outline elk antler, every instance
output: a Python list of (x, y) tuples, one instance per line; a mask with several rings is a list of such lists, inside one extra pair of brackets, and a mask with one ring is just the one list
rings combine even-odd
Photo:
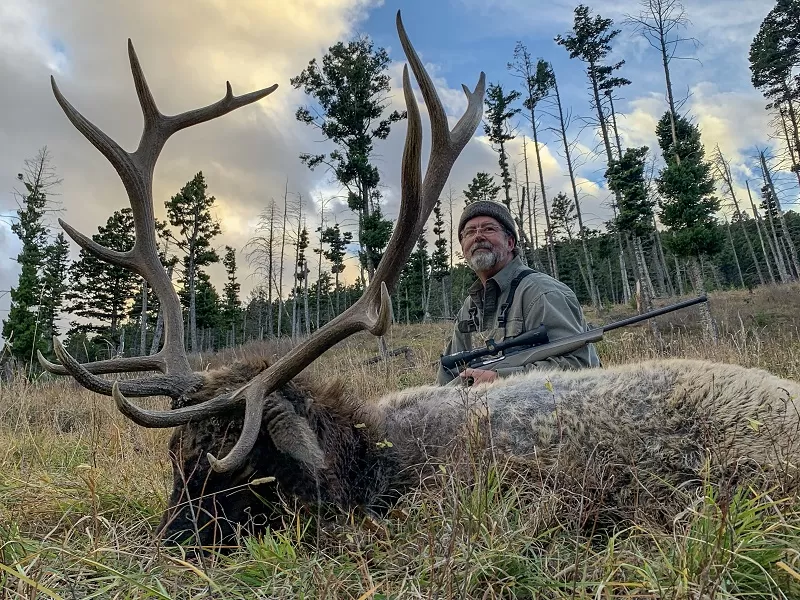
[[(397, 27), (402, 46), (422, 93), (431, 121), (432, 143), (428, 167), (423, 181), (421, 170), (421, 118), (406, 66), (403, 73), (403, 85), (408, 114), (408, 125), (401, 172), (402, 199), (397, 224), (369, 287), (358, 301), (241, 388), (199, 404), (168, 411), (148, 411), (134, 405), (124, 396), (143, 395), (164, 381), (152, 377), (146, 386), (133, 384), (143, 381), (109, 383), (92, 374), (111, 372), (124, 364), (127, 370), (143, 370), (144, 359), (120, 359), (84, 366), (77, 363), (57, 344), (57, 352), (64, 365), (60, 368), (74, 376), (85, 387), (113, 396), (121, 412), (138, 424), (148, 427), (171, 427), (225, 412), (245, 399), (245, 416), (241, 435), (228, 455), (221, 459), (207, 455), (213, 469), (222, 472), (235, 468), (246, 458), (256, 442), (266, 407), (271, 418), (278, 418), (281, 409), (272, 397), (274, 391), (289, 381), (325, 351), (356, 332), (365, 330), (375, 335), (383, 335), (391, 321), (389, 290), (393, 288), (436, 202), (456, 159), (473, 135), (482, 117), (485, 76), (482, 72), (474, 92), (463, 86), (469, 107), (451, 132), (446, 114), (433, 84), (408, 38), (398, 10)], [(77, 113), (61, 96), (54, 84), (56, 96), (70, 119), (114, 165), (128, 190), (134, 212), (137, 239), (133, 249), (127, 253), (115, 252), (101, 247), (62, 223), (69, 234), (80, 244), (109, 262), (127, 267), (146, 277), (171, 313), (165, 313), (168, 337), (158, 363), (172, 386), (170, 395), (186, 393), (199, 384), (199, 376), (190, 372), (182, 344), (183, 328), (177, 296), (157, 257), (153, 224), (151, 184), (155, 160), (167, 137), (179, 129), (213, 118), (269, 94), (276, 86), (237, 98), (229, 90), (224, 100), (208, 107), (173, 117), (165, 117), (157, 111), (131, 46), (131, 64), (145, 118), (145, 130), (138, 150), (132, 155), (124, 152), (111, 140)], [(54, 372), (60, 367), (44, 362), (45, 367)], [(182, 352), (180, 361), (167, 348)]]
[(158, 109), (148, 86), (130, 38), (128, 52), (134, 83), (144, 117), (143, 131), (137, 150), (132, 153), (125, 151), (113, 140), (87, 119), (65, 99), (51, 76), (51, 83), (55, 97), (71, 122), (109, 161), (118, 173), (127, 192), (133, 214), (135, 229), (135, 243), (130, 251), (120, 252), (109, 249), (82, 234), (59, 218), (59, 223), (76, 243), (102, 260), (131, 270), (145, 278), (159, 298), (164, 315), (165, 337), (162, 349), (153, 356), (116, 359), (81, 365), (70, 356), (56, 338), (53, 346), (62, 365), (51, 363), (38, 353), (39, 361), (46, 370), (58, 374), (70, 374), (87, 389), (106, 395), (113, 395), (112, 383), (96, 374), (154, 370), (161, 371), (162, 376), (119, 382), (119, 392), (134, 396), (167, 395), (175, 399), (202, 386), (202, 377), (190, 368), (183, 342), (184, 333), (180, 302), (170, 278), (158, 257), (152, 193), (152, 183), (154, 168), (159, 155), (168, 138), (179, 130), (219, 117), (267, 96), (277, 88), (277, 84), (242, 96), (234, 96), (230, 83), (226, 82), (226, 94), (221, 100), (208, 106), (171, 116), (163, 115)]
[[(423, 182), (421, 172), (422, 129), (419, 109), (410, 82), (407, 65), (403, 72), (403, 85), (408, 114), (407, 134), (402, 162), (401, 178), (402, 198), (396, 226), (370, 285), (357, 302), (252, 380), (248, 389), (244, 391), (246, 407), (242, 432), (233, 449), (221, 460), (209, 454), (208, 458), (214, 470), (221, 472), (229, 471), (239, 465), (251, 451), (258, 437), (265, 407), (271, 404), (270, 394), (293, 378), (317, 357), (338, 342), (359, 331), (366, 330), (376, 335), (382, 335), (390, 324), (390, 302), (388, 289), (393, 288), (444, 186), (453, 164), (476, 130), (482, 117), (485, 75), (482, 71), (474, 92), (462, 85), (468, 100), (467, 110), (451, 132), (448, 125), (446, 113), (432, 82), (407, 36), (398, 10), (396, 21), (401, 43), (419, 85), (430, 116), (432, 139), (429, 163)], [(230, 409), (239, 394), (229, 394), (225, 401), (217, 398), (199, 405), (168, 411), (147, 411), (133, 406), (125, 398), (121, 387), (114, 395), (120, 410), (142, 426), (167, 427), (183, 424), (199, 417), (208, 417)]]

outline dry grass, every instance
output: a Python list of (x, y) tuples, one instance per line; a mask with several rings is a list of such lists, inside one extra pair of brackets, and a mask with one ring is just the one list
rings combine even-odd
[[(172, 480), (165, 450), (169, 431), (140, 429), (119, 415), (109, 399), (90, 394), (67, 380), (34, 384), (15, 382), (0, 386), (0, 599), (35, 598), (526, 598), (679, 598), (800, 597), (800, 501), (772, 490), (746, 489), (722, 497), (711, 485), (667, 532), (642, 523), (600, 532), (559, 521), (545, 529), (536, 525), (547, 522), (548, 498), (534, 497), (526, 486), (510, 485), (515, 476), (509, 466), (476, 460), (470, 477), (444, 472), (437, 486), (410, 494), (386, 520), (379, 522), (352, 515), (318, 529), (315, 516), (299, 511), (292, 526), (259, 539), (246, 540), (241, 550), (230, 556), (184, 556), (178, 549), (161, 549), (152, 536)], [(644, 325), (612, 333), (598, 347), (606, 365), (665, 356), (706, 358), (762, 368), (800, 381), (800, 286), (713, 295), (712, 310), (719, 323), (721, 343), (715, 347), (702, 343), (692, 309), (658, 319), (663, 337), (658, 343)], [(409, 346), (415, 355), (380, 364), (364, 364), (378, 350), (374, 340), (361, 334), (337, 346), (312, 367), (318, 377), (344, 376), (366, 400), (390, 390), (432, 382), (435, 363), (451, 328), (447, 323), (394, 328), (389, 340), (390, 347)], [(194, 357), (198, 366), (210, 366), (247, 352), (275, 352), (276, 348), (254, 346), (216, 357)], [(605, 323), (632, 314), (627, 307), (616, 307), (590, 320)]]

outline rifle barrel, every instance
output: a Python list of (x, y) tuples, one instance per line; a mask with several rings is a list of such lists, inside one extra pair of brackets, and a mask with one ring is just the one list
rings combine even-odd
[(701, 296), (695, 298), (671, 305), (619, 321), (603, 326), (602, 328), (605, 332), (638, 323), (645, 320), (684, 308), (708, 301), (706, 296)]

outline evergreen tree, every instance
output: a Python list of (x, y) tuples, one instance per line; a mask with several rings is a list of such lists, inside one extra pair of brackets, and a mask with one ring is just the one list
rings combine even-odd
[(225, 268), (227, 279), (223, 289), (224, 301), (222, 313), (224, 323), (230, 335), (230, 345), (235, 345), (237, 340), (237, 331), (239, 331), (241, 319), (241, 305), (239, 297), (241, 286), (237, 280), (237, 274), (236, 251), (233, 247), (225, 246), (225, 255), (223, 258), (223, 264)]
[(469, 184), (467, 189), (463, 191), (466, 205), (476, 201), (483, 201), (488, 200), (495, 201), (501, 189), (501, 186), (496, 185), (493, 177), (487, 173), (479, 171)]
[(610, 187), (620, 198), (619, 212), (616, 221), (616, 227), (621, 231), (631, 236), (640, 238), (652, 232), (653, 202), (649, 196), (644, 172), (648, 147), (639, 148), (627, 148), (621, 159), (612, 161), (605, 175)]
[[(794, 73), (800, 65), (800, 0), (777, 0), (775, 7), (768, 13), (761, 25), (751, 45), (749, 55), (752, 83), (769, 100), (768, 109), (777, 108), (784, 130), (788, 150), (791, 157), (792, 167), (800, 184), (800, 128), (796, 108), (800, 92), (800, 78)], [(785, 124), (788, 116), (789, 125)]]
[[(684, 117), (680, 117), (674, 122), (677, 144), (673, 143), (671, 115), (668, 111), (659, 121), (656, 132), (666, 165), (662, 170), (657, 180), (658, 191), (661, 195), (659, 219), (672, 233), (664, 241), (675, 256), (687, 259), (695, 289), (698, 293), (703, 293), (705, 288), (699, 262), (701, 257), (714, 255), (721, 250), (723, 236), (714, 215), (719, 208), (719, 201), (715, 194), (715, 182), (711, 173), (711, 164), (705, 161), (705, 152), (701, 143), (699, 128)], [(706, 330), (713, 340), (717, 339), (716, 327), (707, 306), (700, 307)]]
[(574, 237), (574, 228), (573, 224), (577, 219), (574, 202), (564, 193), (560, 192), (553, 198), (550, 218), (552, 230), (551, 234), (554, 239), (565, 239), (572, 241)]
[(333, 172), (336, 178), (348, 191), (348, 205), (359, 217), (359, 240), (363, 262), (371, 279), (378, 261), (372, 250), (381, 251), (385, 246), (369, 246), (382, 240), (387, 221), (380, 216), (378, 185), (380, 181), (378, 169), (370, 162), (375, 140), (387, 139), (392, 124), (405, 118), (405, 112), (394, 111), (384, 118), (390, 87), (390, 78), (386, 71), (391, 61), (385, 49), (375, 47), (368, 37), (359, 37), (347, 43), (340, 42), (329, 48), (319, 65), (316, 59), (312, 59), (304, 70), (290, 81), (293, 86), (315, 99), (318, 107), (299, 107), (295, 115), (298, 121), (317, 128), (325, 137), (336, 145), (337, 149), (327, 154), (300, 154), (301, 161), (312, 169), (324, 165)]
[[(70, 290), (66, 296), (69, 303), (67, 311), (90, 322), (73, 323), (69, 334), (95, 332), (103, 336), (111, 345), (111, 353), (116, 355), (120, 341), (120, 326), (126, 315), (127, 310), (139, 287), (137, 275), (128, 270), (101, 260), (85, 249), (81, 249), (78, 261), (72, 265)], [(122, 252), (130, 250), (134, 243), (134, 225), (132, 211), (129, 207), (115, 212), (91, 239), (109, 249)]]
[[(714, 213), (719, 209), (719, 201), (715, 194), (715, 182), (711, 172), (711, 164), (705, 161), (705, 152), (701, 143), (699, 128), (684, 117), (680, 117), (676, 123), (678, 142), (677, 147), (673, 146), (669, 114), (664, 114), (657, 126), (657, 135), (666, 165), (662, 170), (657, 180), (658, 189), (662, 197), (660, 204), (660, 220), (675, 234), (668, 238), (668, 246), (677, 256), (687, 258), (715, 254), (721, 247), (721, 238)], [(676, 156), (680, 157), (680, 164), (676, 161)]]
[[(210, 280), (210, 276), (198, 268), (195, 279), (195, 302), (197, 331), (202, 335), (202, 340), (198, 340), (195, 351), (210, 351), (220, 348), (220, 343), (215, 334), (224, 326), (222, 300)], [(178, 293), (184, 307), (189, 303), (188, 288), (184, 288)]]
[[(603, 63), (612, 50), (611, 43), (620, 31), (612, 29), (613, 21), (597, 15), (592, 19), (590, 9), (584, 5), (579, 5), (574, 12), (574, 22), (572, 34), (556, 37), (556, 42), (567, 49), (571, 59), (578, 59), (585, 63), (587, 76), (590, 84), (592, 103), (595, 110), (603, 144), (606, 152), (607, 168), (611, 165), (614, 155), (612, 151), (607, 117), (602, 101), (601, 94), (605, 94), (610, 105), (613, 106), (613, 89), (631, 83), (626, 79), (614, 76), (614, 72), (621, 68), (623, 61), (608, 65)], [(623, 280), (627, 281), (627, 271), (624, 260), (622, 241), (618, 238), (620, 269)], [(616, 212), (621, 200), (618, 192), (614, 192), (616, 198), (612, 208)], [(587, 256), (589, 280), (593, 280), (593, 269)], [(617, 135), (618, 158), (622, 155), (621, 144)], [(580, 207), (576, 201), (580, 225), (583, 229)]]
[(13, 356), (26, 362), (36, 360), (36, 350), (46, 351), (48, 330), (43, 319), (49, 320), (49, 315), (42, 314), (43, 303), (48, 295), (43, 287), (43, 270), (47, 255), (47, 230), (45, 216), (51, 204), (52, 189), (60, 183), (51, 164), (48, 150), (44, 146), (35, 158), (24, 160), (24, 171), (17, 176), (24, 186), (24, 191), (17, 192), (18, 208), (11, 229), (21, 242), (21, 249), (16, 259), (21, 268), (17, 285), (10, 290), (10, 309), (7, 318), (3, 320), (3, 336)]
[(40, 317), (48, 353), (52, 352), (52, 337), (59, 334), (56, 322), (59, 317), (68, 287), (69, 265), (69, 244), (63, 232), (60, 232), (57, 237), (55, 242), (46, 247), (41, 286), (42, 290)]
[(212, 239), (221, 232), (220, 226), (210, 212), (216, 197), (207, 195), (207, 187), (202, 172), (198, 172), (178, 193), (165, 203), (170, 224), (178, 229), (178, 235), (172, 234), (172, 239), (185, 254), (183, 262), (184, 270), (182, 282), (188, 292), (185, 296), (187, 304), (183, 305), (188, 309), (189, 324), (188, 329), (192, 351), (199, 350), (197, 338), (197, 304), (196, 291), (197, 275), (199, 268), (219, 261), (219, 256), (211, 245)]
[(364, 226), (361, 237), (362, 246), (365, 250), (359, 254), (360, 264), (370, 272), (370, 265), (377, 267), (383, 255), (383, 251), (386, 247), (391, 236), (393, 228), (393, 222), (383, 217), (382, 211), (379, 205), (375, 205), (371, 213), (363, 219)]
[(400, 317), (404, 317), (407, 323), (425, 321), (427, 316), (429, 281), (430, 258), (427, 248), (427, 242), (424, 229), (418, 241), (416, 248), (409, 258), (401, 275), (398, 287), (402, 294), (398, 305)]
[(513, 90), (506, 94), (500, 84), (490, 84), (487, 89), (485, 102), (487, 107), (484, 131), (493, 146), (498, 153), (500, 172), (504, 194), (503, 202), (512, 213), (510, 189), (512, 184), (506, 147), (506, 143), (516, 138), (508, 122), (522, 110), (511, 106), (520, 96), (520, 92)]
[(449, 283), (450, 277), (450, 253), (448, 247), (448, 241), (445, 236), (446, 230), (442, 211), (441, 198), (439, 198), (434, 206), (434, 223), (433, 232), (436, 237), (434, 244), (435, 249), (431, 256), (431, 278), (439, 283), (442, 296), (442, 313), (445, 318), (449, 318), (451, 313), (449, 298), (450, 298)]
[(352, 234), (349, 232), (341, 232), (338, 223), (321, 231), (321, 239), (323, 243), (328, 245), (328, 250), (323, 250), (323, 255), (327, 260), (331, 262), (331, 271), (334, 275), (335, 279), (334, 289), (336, 294), (336, 314), (341, 313), (340, 293), (341, 291), (339, 275), (344, 271), (345, 267), (344, 260), (346, 256), (346, 250), (347, 246), (352, 240)]

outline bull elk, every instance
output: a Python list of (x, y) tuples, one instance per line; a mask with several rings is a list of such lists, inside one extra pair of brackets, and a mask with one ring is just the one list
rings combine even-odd
[[(107, 262), (130, 269), (146, 279), (161, 300), (166, 332), (162, 349), (156, 355), (80, 364), (54, 339), (59, 365), (38, 357), (48, 372), (71, 375), (88, 390), (113, 397), (121, 413), (144, 427), (176, 427), (169, 444), (175, 482), (159, 530), (165, 537), (208, 545), (231, 539), (243, 528), (271, 523), (281, 498), (292, 497), (302, 503), (380, 511), (451, 455), (453, 446), (478, 419), (485, 426), (484, 449), (494, 457), (533, 471), (558, 470), (581, 484), (581, 494), (594, 489), (610, 511), (629, 517), (637, 511), (663, 511), (673, 491), (696, 483), (709, 473), (718, 478), (740, 476), (746, 467), (778, 469), (795, 477), (800, 454), (796, 441), (800, 427), (800, 385), (762, 371), (699, 361), (665, 360), (614, 368), (567, 372), (533, 372), (470, 389), (421, 387), (394, 393), (369, 403), (358, 400), (339, 382), (319, 382), (300, 372), (325, 351), (359, 330), (382, 336), (390, 323), (389, 295), (431, 212), (454, 163), (481, 121), (485, 83), (482, 72), (474, 91), (464, 87), (468, 108), (452, 130), (433, 84), (408, 39), (398, 12), (396, 29), (430, 115), (431, 152), (424, 180), (421, 165), (421, 117), (405, 66), (402, 79), (409, 121), (402, 163), (402, 200), (396, 226), (370, 286), (355, 304), (271, 365), (267, 359), (245, 359), (210, 372), (193, 372), (187, 358), (179, 299), (157, 253), (152, 194), (154, 164), (168, 137), (181, 129), (216, 118), (271, 94), (277, 86), (234, 97), (229, 83), (224, 98), (206, 107), (171, 116), (163, 115), (156, 106), (131, 43), (128, 48), (133, 79), (144, 117), (143, 133), (136, 152), (127, 152), (72, 107), (52, 80), (54, 94), (70, 121), (115, 167), (126, 189), (134, 215), (136, 240), (130, 252), (106, 249), (61, 221), (62, 228), (82, 247)], [(166, 395), (172, 400), (171, 411), (144, 411), (128, 398)], [(157, 370), (160, 375), (110, 382), (99, 375)]]

